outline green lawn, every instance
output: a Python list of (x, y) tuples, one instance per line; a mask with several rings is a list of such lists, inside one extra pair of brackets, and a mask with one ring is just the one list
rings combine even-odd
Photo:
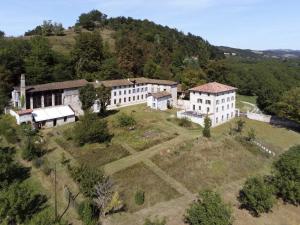
[(254, 104), (256, 104), (257, 96), (253, 96), (239, 95), (237, 93), (236, 100), (237, 102), (242, 101), (248, 102)]

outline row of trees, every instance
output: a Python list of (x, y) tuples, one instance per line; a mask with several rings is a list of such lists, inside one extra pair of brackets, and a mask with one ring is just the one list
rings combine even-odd
[(50, 20), (45, 20), (42, 25), (38, 25), (37, 27), (32, 30), (27, 31), (24, 35), (27, 36), (37, 35), (50, 36), (61, 36), (65, 35), (64, 32), (64, 28), (62, 24), (61, 23), (53, 22)]

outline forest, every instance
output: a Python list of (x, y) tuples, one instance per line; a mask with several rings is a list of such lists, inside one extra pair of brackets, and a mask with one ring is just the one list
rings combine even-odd
[[(300, 122), (299, 114), (300, 60), (294, 59), (285, 60), (279, 59), (252, 59), (240, 57), (225, 58), (222, 50), (200, 37), (189, 33), (185, 34), (175, 29), (156, 24), (150, 21), (123, 17), (111, 18), (97, 10), (93, 10), (89, 12), (81, 14), (75, 24), (67, 29), (60, 23), (46, 21), (32, 30), (26, 32), (22, 38), (6, 37), (2, 31), (0, 37), (0, 112), (8, 104), (11, 90), (13, 86), (18, 85), (20, 74), (25, 72), (27, 84), (34, 84), (82, 78), (89, 80), (100, 80), (142, 76), (147, 77), (174, 80), (180, 82), (185, 90), (193, 86), (212, 81), (217, 81), (238, 87), (240, 94), (257, 96), (257, 102), (260, 110)], [(72, 40), (67, 53), (54, 48), (50, 38), (57, 37), (58, 42), (64, 47), (64, 42), (71, 36)], [(104, 31), (110, 31), (111, 35), (109, 38), (113, 45), (103, 38)]]

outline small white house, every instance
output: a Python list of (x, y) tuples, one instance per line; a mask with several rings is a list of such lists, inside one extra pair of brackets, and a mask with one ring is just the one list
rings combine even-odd
[(169, 92), (163, 91), (162, 92), (152, 93), (148, 95), (147, 100), (147, 106), (151, 107), (152, 109), (159, 110), (167, 110), (169, 105), (170, 107), (172, 104), (172, 96)]

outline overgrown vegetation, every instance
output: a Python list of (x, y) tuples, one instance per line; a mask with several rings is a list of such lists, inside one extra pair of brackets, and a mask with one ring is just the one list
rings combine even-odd
[(202, 131), (203, 136), (208, 138), (212, 137), (211, 136), (210, 128), (212, 124), (211, 120), (207, 115), (204, 120), (204, 127)]
[(137, 122), (136, 121), (134, 117), (132, 116), (134, 115), (130, 115), (123, 113), (121, 113), (117, 118), (118, 126), (123, 127), (131, 127), (135, 126)]
[(231, 214), (231, 208), (226, 204), (222, 200), (219, 194), (212, 191), (207, 191), (200, 192), (197, 200), (193, 203), (192, 203), (190, 207), (187, 211), (185, 217), (186, 222), (191, 225), (210, 225), (214, 224), (223, 225), (228, 225), (232, 224), (233, 218)]

